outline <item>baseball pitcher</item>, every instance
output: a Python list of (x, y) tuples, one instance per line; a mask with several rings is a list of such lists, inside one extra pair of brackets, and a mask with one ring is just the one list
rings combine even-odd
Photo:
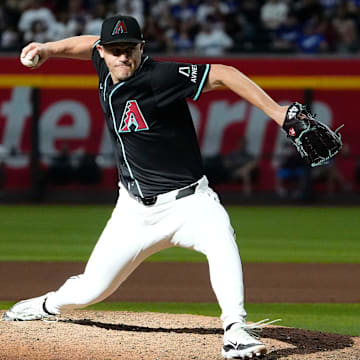
[(23, 49), (21, 56), (31, 58), (39, 57), (33, 63), (33, 68), (39, 68), (49, 57), (63, 57), (93, 61), (99, 80), (99, 98), (111, 136), (119, 175), (119, 198), (111, 216), (91, 255), (83, 274), (71, 277), (57, 290), (37, 298), (22, 301), (16, 304), (3, 316), (3, 320), (38, 320), (60, 315), (62, 310), (80, 308), (102, 301), (114, 292), (144, 259), (160, 250), (175, 246), (193, 249), (204, 254), (208, 259), (211, 283), (222, 311), (221, 318), (224, 329), (224, 340), (222, 355), (226, 358), (250, 358), (264, 354), (267, 347), (253, 334), (254, 326), (246, 325), (244, 304), (242, 266), (229, 217), (214, 191), (209, 186), (203, 168), (198, 142), (186, 99), (191, 98), (196, 101), (203, 93), (225, 86), (263, 111), (276, 122), (284, 128), (303, 156), (318, 165), (335, 155), (341, 147), (340, 136), (321, 125), (298, 103), (289, 106), (280, 106), (252, 81), (235, 68), (219, 64), (205, 65), (186, 63), (160, 62), (143, 55), (144, 45), (143, 35), (136, 19), (126, 16), (114, 16), (103, 21), (100, 38), (92, 36), (80, 36), (43, 44), (31, 43)]

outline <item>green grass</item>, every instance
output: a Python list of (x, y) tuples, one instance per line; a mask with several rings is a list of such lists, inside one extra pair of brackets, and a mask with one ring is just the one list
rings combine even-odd
[[(283, 320), (276, 325), (298, 328), (356, 336), (360, 336), (360, 304), (283, 304), (247, 304), (248, 318), (249, 321), (256, 321), (268, 318), (273, 320), (279, 318)], [(217, 304), (181, 303), (100, 303), (89, 307), (87, 309), (100, 310), (145, 312), (146, 311), (168, 313), (181, 313), (194, 314), (219, 317), (220, 310)], [(8, 302), (0, 302), (0, 309), (6, 309), (14, 303)]]
[[(310, 263), (314, 262), (325, 263), (360, 263), (360, 208), (282, 207), (229, 207), (228, 209), (237, 238), (243, 262), (287, 262)], [(112, 211), (112, 206), (0, 206), (0, 261), (86, 261)], [(148, 260), (153, 261), (205, 261), (204, 256), (193, 251), (177, 248), (160, 251)]]
[(230, 207), (229, 210), (234, 228), (237, 234), (241, 255), (246, 262), (292, 262), (309, 263), (313, 262), (326, 263), (360, 263), (360, 208), (349, 208), (277, 207), (256, 207), (252, 208)]
[(110, 216), (112, 208), (107, 206), (0, 206), (1, 229), (0, 248), (0, 261), (86, 261), (90, 254), (107, 220)]

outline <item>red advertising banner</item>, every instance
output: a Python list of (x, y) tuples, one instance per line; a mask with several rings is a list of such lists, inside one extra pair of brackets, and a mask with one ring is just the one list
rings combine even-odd
[[(7, 174), (6, 181), (6, 188), (25, 188), (30, 186), (29, 167), (30, 135), (32, 107), (31, 98), (31, 85), (41, 88), (40, 100), (39, 144), (43, 167), (47, 166), (51, 158), (66, 144), (75, 158), (77, 154), (86, 152), (99, 155), (103, 158), (101, 164), (105, 175), (100, 187), (115, 187), (116, 174), (110, 141), (105, 127), (97, 91), (97, 80), (91, 62), (56, 59), (50, 61), (37, 71), (31, 71), (21, 66), (17, 58), (0, 58), (1, 77), (0, 82), (0, 156), (5, 164)], [(348, 180), (354, 182), (356, 161), (360, 156), (360, 146), (357, 135), (360, 131), (359, 110), (356, 104), (360, 94), (360, 60), (350, 59), (296, 59), (232, 58), (216, 59), (192, 58), (171, 60), (199, 63), (207, 62), (228, 64), (238, 68), (260, 85), (278, 102), (286, 104), (295, 101), (303, 102), (305, 89), (312, 89), (313, 104), (312, 109), (320, 119), (332, 128), (345, 124), (341, 132), (348, 151), (339, 157), (338, 164), (341, 171)], [(281, 150), (285, 137), (280, 128), (262, 112), (228, 90), (220, 90), (209, 93), (202, 94), (197, 102), (189, 101), (203, 156), (210, 157), (231, 152), (235, 148), (240, 137), (246, 137), (249, 152), (261, 162), (261, 175), (257, 186), (262, 190), (271, 190), (274, 185), (274, 161)]]

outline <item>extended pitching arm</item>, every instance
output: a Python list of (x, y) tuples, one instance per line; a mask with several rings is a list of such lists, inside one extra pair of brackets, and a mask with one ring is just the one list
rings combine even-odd
[(33, 67), (34, 69), (40, 67), (48, 58), (52, 57), (73, 58), (71, 59), (89, 60), (91, 59), (92, 51), (93, 44), (100, 38), (97, 36), (82, 35), (84, 36), (80, 36), (72, 37), (57, 41), (44, 43), (39, 43), (33, 42), (24, 47), (21, 53), (21, 58), (26, 56), (31, 59), (38, 55), (39, 55), (40, 59), (38, 63)]

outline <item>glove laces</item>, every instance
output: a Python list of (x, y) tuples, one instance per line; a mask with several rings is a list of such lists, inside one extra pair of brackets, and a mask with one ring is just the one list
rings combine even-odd
[(270, 321), (268, 320), (270, 319), (264, 319), (255, 323), (249, 324), (245, 324), (243, 328), (249, 335), (257, 339), (261, 338), (260, 337), (260, 334), (263, 330), (264, 327), (274, 323), (277, 322), (282, 321), (282, 319), (277, 319)]
[(346, 125), (343, 124), (339, 126), (334, 132), (334, 133), (338, 135), (341, 140), (341, 134), (340, 133), (338, 134), (336, 133)]

